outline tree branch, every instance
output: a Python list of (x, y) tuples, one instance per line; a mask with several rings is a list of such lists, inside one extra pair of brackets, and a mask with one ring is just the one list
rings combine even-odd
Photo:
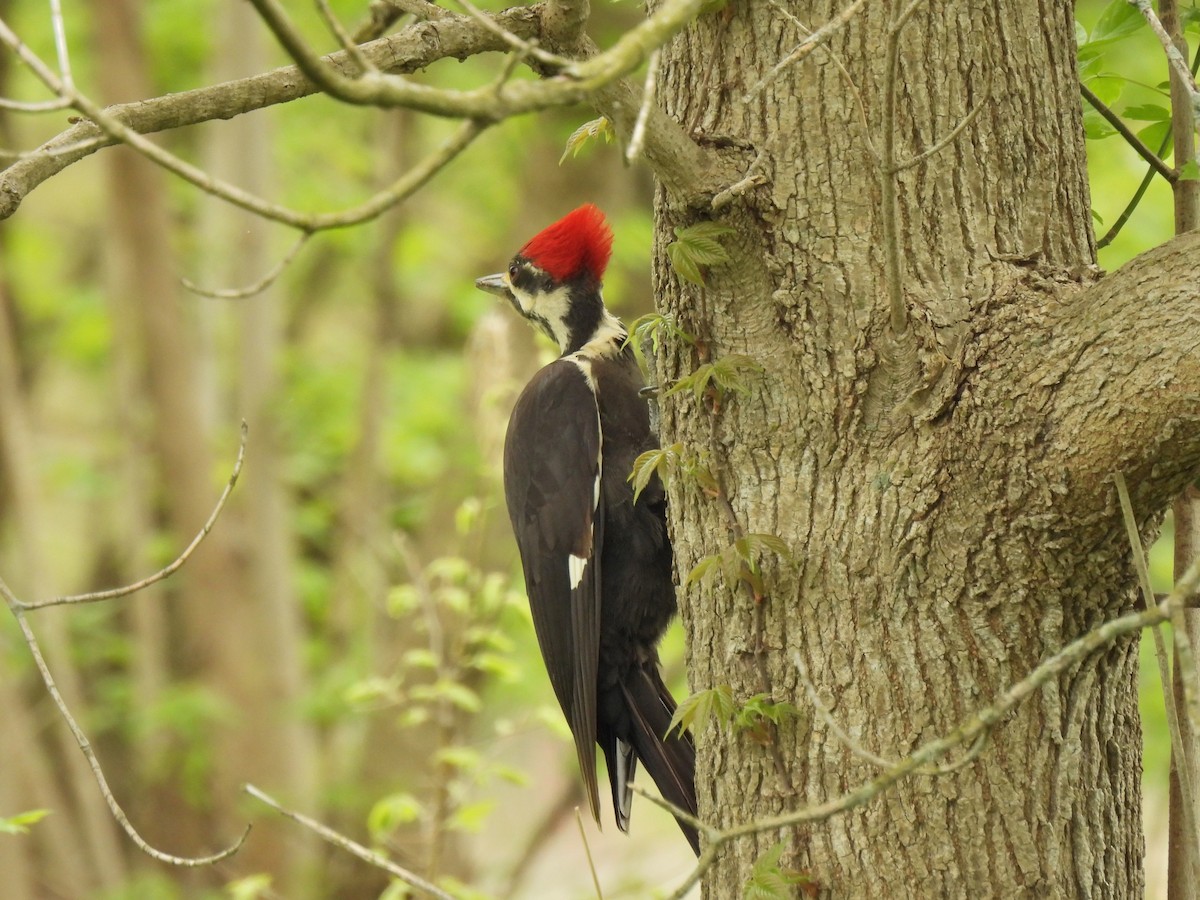
[(1126, 141), (1151, 167), (1170, 183), (1174, 184), (1178, 177), (1177, 171), (1169, 166), (1130, 130), (1117, 114), (1099, 99), (1085, 84), (1081, 83), (1080, 88), (1082, 95), (1088, 102)]
[(671, 900), (681, 900), (712, 864), (720, 845), (745, 836), (822, 821), (867, 803), (904, 778), (924, 770), (955, 747), (970, 742), (975, 745), (1009, 714), (1048, 682), (1090, 655), (1123, 637), (1166, 621), (1170, 605), (1180, 598), (1190, 596), (1200, 584), (1200, 563), (1199, 559), (1178, 582), (1166, 601), (1148, 610), (1124, 615), (1100, 625), (1068, 644), (1036, 667), (1024, 678), (1004, 692), (989, 706), (981, 710), (948, 733), (927, 742), (871, 780), (826, 802), (714, 832), (709, 826), (698, 825), (709, 840), (693, 871), (671, 896)]
[(270, 796), (253, 785), (247, 783), (243, 789), (249, 795), (269, 806), (286, 817), (311, 830), (328, 842), (342, 849), (410, 886), (440, 900), (457, 900), (453, 896), (417, 875), (309, 817), (284, 807)]

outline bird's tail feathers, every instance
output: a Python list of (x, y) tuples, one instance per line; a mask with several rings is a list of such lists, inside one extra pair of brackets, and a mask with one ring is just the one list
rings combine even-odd
[[(695, 785), (695, 751), (690, 734), (674, 731), (667, 734), (676, 705), (657, 673), (637, 668), (632, 677), (621, 684), (633, 723), (632, 750), (650, 775), (665, 800), (695, 817), (697, 812)], [(677, 822), (695, 852), (699, 856), (699, 839), (697, 831), (691, 824), (677, 818)], [(617, 793), (617, 783), (614, 779), (614, 804), (618, 810), (618, 822), (623, 816), (626, 826), (628, 821), (629, 790), (624, 787), (625, 805), (623, 815)], [(629, 778), (633, 773), (633, 766), (629, 766)], [(618, 752), (625, 748), (619, 745)]]

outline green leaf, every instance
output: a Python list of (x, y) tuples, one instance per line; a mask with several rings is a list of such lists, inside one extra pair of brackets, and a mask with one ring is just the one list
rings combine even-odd
[(743, 890), (743, 900), (790, 900), (795, 896), (794, 886), (810, 882), (809, 878), (805, 875), (781, 868), (779, 863), (783, 850), (783, 842), (777, 842), (755, 862), (750, 879), (746, 883)]
[(424, 814), (423, 806), (412, 793), (403, 792), (386, 796), (375, 803), (368, 814), (367, 824), (374, 840), (379, 841), (389, 836), (399, 827), (416, 821)]
[(1123, 113), (1123, 117), (1136, 120), (1155, 122), (1170, 121), (1171, 117), (1170, 110), (1158, 104), (1145, 103), (1126, 107)]
[(793, 559), (790, 548), (784, 540), (776, 535), (761, 533), (748, 533), (733, 543), (740, 558), (753, 567), (757, 556), (765, 551), (780, 557), (785, 561), (789, 562)]
[(1179, 178), (1182, 180), (1200, 180), (1200, 166), (1194, 159), (1187, 162), (1179, 171)]
[(667, 729), (668, 734), (677, 729), (681, 733), (715, 718), (721, 723), (729, 721), (735, 712), (735, 707), (731, 687), (727, 685), (720, 685), (713, 688), (698, 691), (680, 702)]
[(1116, 130), (1094, 109), (1088, 105), (1083, 111), (1083, 121), (1087, 140), (1100, 140), (1117, 134)]
[(47, 809), (34, 809), (5, 818), (0, 818), (0, 833), (11, 834), (26, 834), (29, 830), (29, 826), (33, 825), (50, 814), (51, 810)]
[(700, 285), (704, 284), (703, 267), (716, 266), (729, 261), (730, 257), (719, 241), (721, 237), (734, 233), (733, 229), (715, 222), (706, 221), (684, 228), (675, 227), (676, 240), (667, 246), (668, 256), (673, 267), (681, 277)]
[(1134, 5), (1126, 0), (1112, 0), (1102, 13), (1089, 38), (1089, 43), (1109, 42), (1121, 40), (1139, 30), (1144, 23), (1144, 18)]
[(687, 587), (704, 579), (721, 563), (721, 554), (713, 554), (702, 557), (691, 570), (685, 580), (684, 586)]
[(488, 816), (496, 805), (496, 800), (482, 800), (458, 808), (450, 818), (448, 824), (451, 829), (473, 834), (479, 833), (482, 829)]
[(414, 648), (404, 653), (401, 660), (401, 664), (408, 668), (427, 669), (436, 669), (439, 663), (435, 654), (430, 650), (426, 648)]
[(732, 725), (735, 731), (744, 731), (759, 727), (766, 721), (779, 726), (785, 720), (799, 717), (800, 713), (798, 708), (786, 701), (773, 702), (767, 694), (759, 693), (748, 699), (735, 714), (732, 719)]
[(1122, 76), (1107, 73), (1089, 78), (1087, 82), (1088, 87), (1102, 103), (1111, 108), (1120, 97), (1127, 82)]
[(1167, 142), (1167, 152), (1165, 157), (1169, 158), (1171, 149), (1168, 140), (1171, 133), (1171, 121), (1162, 121), (1150, 125), (1138, 131), (1137, 135), (1147, 147), (1156, 152)]
[(614, 135), (611, 124), (607, 118), (601, 117), (596, 119), (586, 122), (574, 131), (567, 139), (564, 152), (560, 158), (559, 165), (561, 166), (568, 156), (575, 157), (592, 139), (603, 138), (606, 144), (612, 142)]
[(701, 286), (705, 284), (703, 275), (697, 263), (688, 253), (684, 246), (676, 242), (668, 245), (667, 250), (669, 260), (672, 266), (679, 275), (686, 280)]
[(463, 771), (477, 770), (483, 758), (479, 752), (467, 747), (452, 747), (442, 748), (434, 754), (434, 761)]
[(666, 485), (671, 467), (678, 465), (682, 446), (679, 442), (666, 448), (658, 448), (644, 452), (635, 459), (631, 472), (627, 479), (633, 486), (635, 503), (656, 473), (661, 481)]
[(226, 886), (226, 891), (232, 900), (258, 900), (258, 898), (269, 896), (272, 883), (271, 875), (267, 873), (257, 873), (229, 882)]

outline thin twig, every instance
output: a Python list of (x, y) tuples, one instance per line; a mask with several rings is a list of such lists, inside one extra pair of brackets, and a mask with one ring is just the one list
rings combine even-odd
[(1170, 183), (1174, 184), (1178, 177), (1178, 172), (1166, 163), (1148, 147), (1141, 140), (1121, 119), (1121, 118), (1084, 84), (1080, 83), (1080, 89), (1082, 95), (1088, 102), (1126, 141), (1154, 170)]
[[(840, 56), (826, 43), (821, 43), (818, 48), (835, 64), (854, 96), (862, 128), (862, 141), (878, 164), (879, 153), (872, 139), (870, 126), (866, 114), (866, 105), (860, 90)], [(771, 6), (783, 15), (804, 35), (809, 35), (813, 32), (802, 22), (779, 0), (769, 0)]]
[(298, 238), (282, 259), (258, 280), (251, 284), (241, 288), (227, 289), (212, 289), (204, 288), (185, 278), (180, 279), (183, 286), (191, 292), (201, 296), (217, 299), (244, 299), (258, 294), (270, 287), (287, 268), (312, 236), (312, 232), (302, 232)]
[(904, 335), (908, 328), (908, 311), (904, 300), (898, 221), (899, 215), (895, 149), (900, 33), (910, 17), (924, 0), (914, 0), (892, 20), (887, 31), (883, 121), (883, 141), (881, 162), (882, 204), (880, 217), (886, 270), (890, 331), (895, 338)]
[(1128, 2), (1137, 7), (1155, 34), (1163, 48), (1171, 68), (1189, 95), (1193, 109), (1196, 123), (1200, 123), (1200, 90), (1189, 69), (1187, 62), (1158, 17), (1148, 0), (1128, 0)]
[(577, 825), (581, 841), (583, 845), (597, 900), (603, 900), (603, 894), (585, 830), (580, 809), (577, 805), (574, 810)]
[(61, 596), (42, 601), (24, 602), (13, 598), (9, 601), (20, 611), (31, 611), (54, 606), (98, 602), (126, 596), (139, 591), (170, 576), (184, 564), (212, 529), (235, 485), (242, 469), (248, 433), (248, 425), (243, 421), (241, 426), (239, 446), (232, 472), (213, 510), (200, 530), (184, 550), (169, 565), (155, 573), (134, 583), (116, 588), (75, 595)]
[[(1117, 472), (1113, 476), (1123, 516), (1123, 520), (1140, 586), (1147, 608), (1155, 608), (1155, 598), (1131, 500), (1123, 473)], [(1179, 722), (1171, 694), (1169, 666), (1169, 657), (1161, 629), (1154, 627), (1153, 632), (1161, 686), (1164, 693), (1164, 699), (1173, 752), (1180, 761), (1185, 759)], [(1179, 767), (1181, 786), (1187, 801), (1187, 808), (1192, 810), (1193, 787), (1187, 767)], [(1173, 591), (1164, 602), (1170, 608), (1176, 601)], [(1196, 833), (1193, 821), (1189, 826), (1190, 833)], [(1194, 688), (1190, 693), (1194, 695)]]
[(328, 842), (344, 850), (412, 887), (440, 900), (457, 900), (454, 896), (401, 866), (317, 821), (303, 814), (284, 807), (270, 796), (253, 785), (245, 784), (242, 788), (246, 793), (269, 806), (286, 817), (311, 830)]
[(345, 29), (340, 21), (330, 8), (327, 0), (315, 0), (319, 12), (326, 25), (338, 41), (340, 45), (357, 67), (360, 73), (378, 70), (363, 54), (353, 39)]
[(71, 712), (60, 692), (47, 664), (35, 635), (25, 617), (26, 606), (19, 600), (4, 581), (0, 578), (0, 596), (3, 596), (21, 632), (46, 689), (91, 769), (100, 791), (114, 818), (126, 834), (140, 850), (156, 860), (175, 866), (192, 868), (209, 865), (227, 858), (240, 850), (251, 830), (250, 824), (234, 844), (215, 854), (197, 857), (178, 856), (159, 850), (148, 843), (133, 826), (113, 794), (89, 739)]
[(70, 88), (74, 87), (67, 42), (65, 24), (61, 6), (61, 0), (50, 0), (51, 16), (58, 65), (62, 80)]
[(38, 113), (58, 111), (70, 107), (70, 102), (65, 98), (60, 97), (53, 100), (43, 101), (21, 101), (0, 97), (0, 109), (22, 113)]
[[(896, 765), (898, 761), (875, 754), (856, 741), (836, 720), (831, 711), (822, 702), (815, 686), (809, 676), (801, 655), (797, 652), (794, 656), (793, 661), (809, 696), (810, 701), (819, 718), (854, 755), (882, 769), (886, 769)], [(931, 765), (921, 769), (915, 770), (914, 774), (933, 776), (943, 776), (960, 770), (975, 760), (985, 747), (990, 732), (985, 731), (975, 742), (962, 759), (947, 764), (935, 766)]]
[(812, 32), (786, 57), (770, 69), (765, 76), (752, 87), (743, 97), (743, 103), (753, 99), (769, 84), (778, 78), (784, 69), (803, 59), (825, 40), (848, 23), (864, 4), (866, 0), (855, 0), (848, 7), (824, 25)]
[(626, 152), (626, 162), (633, 162), (641, 152), (650, 110), (654, 103), (660, 59), (660, 50), (655, 50), (650, 57), (641, 102)]
[[(712, 829), (696, 823), (709, 840), (690, 875), (671, 896), (669, 900), (681, 900), (713, 863), (720, 845), (745, 836), (822, 821), (866, 803), (899, 781), (924, 769), (955, 747), (968, 742), (973, 744), (967, 758), (973, 759), (982, 747), (981, 740), (1011, 712), (1048, 682), (1097, 651), (1110, 645), (1120, 638), (1160, 624), (1168, 619), (1170, 605), (1191, 596), (1200, 584), (1200, 562), (1199, 558), (1177, 582), (1166, 601), (1148, 610), (1124, 615), (1099, 625), (1060, 649), (997, 697), (994, 702), (942, 736), (929, 741), (874, 778), (826, 802), (721, 830)], [(663, 801), (651, 797), (658, 805), (670, 807)]]
[(958, 125), (943, 138), (926, 150), (904, 162), (895, 163), (890, 174), (894, 175), (913, 167), (940, 152), (956, 140), (964, 130), (972, 124), (984, 107), (991, 94), (991, 79), (989, 75), (981, 100), (976, 103), (961, 120)]
[(509, 31), (497, 22), (493, 16), (486, 13), (469, 0), (454, 0), (455, 3), (487, 29), (501, 38), (512, 47), (525, 55), (557, 70), (570, 65), (574, 60), (554, 54), (539, 47), (535, 41), (527, 41)]

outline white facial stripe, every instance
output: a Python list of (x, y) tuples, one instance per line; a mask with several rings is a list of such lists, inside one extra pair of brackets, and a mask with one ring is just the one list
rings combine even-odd
[(581, 584), (587, 564), (587, 559), (570, 553), (568, 560), (568, 569), (571, 589), (574, 590)]
[(551, 332), (551, 336), (559, 345), (560, 349), (565, 351), (569, 337), (565, 322), (569, 305), (569, 290), (565, 285), (547, 293), (530, 293), (510, 283), (509, 288), (523, 312), (528, 316), (534, 316), (546, 322)]

